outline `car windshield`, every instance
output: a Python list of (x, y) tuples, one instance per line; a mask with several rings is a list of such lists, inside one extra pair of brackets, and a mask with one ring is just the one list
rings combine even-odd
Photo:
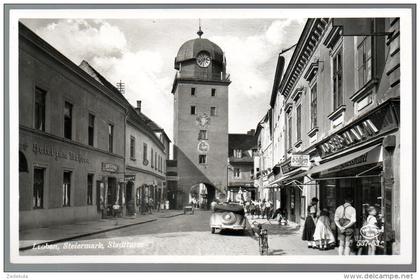
[(218, 204), (213, 207), (214, 212), (233, 212), (239, 214), (244, 215), (244, 209), (242, 205), (236, 204)]

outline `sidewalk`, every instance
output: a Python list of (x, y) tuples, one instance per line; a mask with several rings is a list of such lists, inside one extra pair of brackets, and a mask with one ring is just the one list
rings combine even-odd
[(252, 222), (256, 222), (262, 224), (264, 229), (265, 227), (268, 231), (269, 243), (269, 254), (272, 255), (338, 255), (337, 249), (333, 249), (325, 251), (321, 251), (317, 249), (307, 248), (307, 242), (301, 240), (302, 232), (302, 227), (296, 223), (290, 222), (285, 226), (279, 225), (278, 221), (274, 219), (266, 220), (268, 219), (255, 218), (251, 218), (249, 215), (247, 218), (250, 225), (253, 231), (255, 227)]
[(183, 215), (183, 211), (175, 210), (165, 210), (160, 212), (154, 212), (153, 214), (139, 215), (131, 217), (114, 218), (80, 222), (73, 224), (59, 225), (47, 227), (23, 230), (19, 232), (19, 250), (26, 250), (32, 248), (34, 244), (37, 245), (41, 245), (47, 243), (52, 244), (79, 238), (95, 234), (131, 226), (155, 221), (158, 219), (170, 218), (176, 216)]

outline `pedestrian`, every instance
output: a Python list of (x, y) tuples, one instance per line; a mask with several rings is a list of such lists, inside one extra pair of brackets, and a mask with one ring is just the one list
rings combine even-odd
[(261, 203), (260, 201), (260, 218), (264, 218), (266, 205), (266, 201), (264, 198)]
[(316, 248), (316, 244), (313, 236), (315, 232), (316, 223), (317, 205), (319, 200), (315, 197), (313, 197), (310, 204), (307, 209), (308, 213), (308, 215), (305, 220), (304, 227), (302, 235), (302, 240), (307, 241), (308, 248)]
[(265, 216), (268, 221), (270, 217), (271, 207), (271, 203), (268, 199), (265, 203), (264, 208), (265, 206), (264, 216)]
[(149, 213), (152, 214), (153, 202), (153, 198), (150, 197), (149, 199), (149, 203), (148, 207), (149, 209)]
[(356, 212), (355, 208), (351, 205), (353, 202), (352, 198), (348, 197), (344, 199), (345, 203), (342, 205), (338, 206), (335, 212), (334, 219), (336, 225), (338, 230), (339, 249), (338, 251), (339, 255), (350, 255), (350, 249), (353, 242), (354, 233), (354, 229), (353, 227), (356, 221)]
[(331, 224), (329, 216), (329, 212), (327, 208), (324, 208), (320, 213), (320, 215), (317, 220), (316, 225), (315, 231), (313, 236), (319, 250), (325, 250), (329, 249), (329, 246), (335, 242), (335, 238), (333, 233), (331, 229)]
[[(366, 225), (369, 225), (378, 228), (378, 222), (376, 217), (377, 215), (377, 211), (375, 206), (371, 206), (367, 209), (368, 215), (366, 221)], [(376, 245), (377, 237), (374, 238), (369, 240), (368, 249), (368, 255), (375, 255), (376, 249)]]
[(251, 201), (250, 206), (250, 211), (252, 220), (253, 219), (255, 214), (256, 209), (255, 202), (256, 201)]

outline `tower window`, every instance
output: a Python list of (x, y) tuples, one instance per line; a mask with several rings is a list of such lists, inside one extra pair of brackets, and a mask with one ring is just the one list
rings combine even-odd
[(196, 88), (191, 88), (191, 96), (195, 96)]
[(196, 113), (196, 106), (191, 106), (190, 109), (190, 113), (191, 115), (195, 115)]
[(207, 130), (200, 130), (198, 140), (206, 140), (208, 139), (207, 134)]
[(214, 88), (212, 88), (211, 91), (211, 96), (214, 97), (215, 97), (216, 93), (216, 89)]
[(234, 178), (236, 179), (240, 179), (241, 177), (241, 173), (239, 168), (235, 168), (234, 171)]
[(207, 155), (199, 155), (199, 164), (206, 164), (207, 162)]
[(210, 115), (212, 116), (216, 116), (216, 107), (210, 107)]

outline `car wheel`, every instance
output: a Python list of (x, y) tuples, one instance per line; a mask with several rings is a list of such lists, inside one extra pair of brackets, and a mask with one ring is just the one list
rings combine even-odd
[(214, 234), (215, 232), (215, 228), (211, 228), (211, 233)]

